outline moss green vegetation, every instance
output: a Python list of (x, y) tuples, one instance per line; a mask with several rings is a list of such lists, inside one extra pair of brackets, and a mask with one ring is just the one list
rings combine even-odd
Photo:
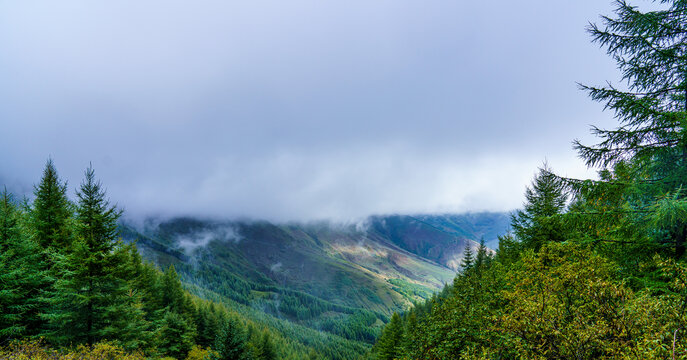
[[(376, 242), (361, 245), (358, 233), (323, 230), (314, 225), (304, 231), (302, 227), (264, 223), (243, 224), (240, 233), (255, 241), (212, 241), (194, 251), (177, 247), (178, 238), (207, 230), (213, 224), (191, 219), (177, 219), (164, 223), (150, 237), (118, 223), (121, 211), (110, 205), (92, 168), (88, 168), (74, 203), (68, 199), (66, 187), (50, 159), (36, 188), (34, 201), (17, 202), (6, 190), (0, 197), (0, 347), (4, 353), (16, 357), (34, 353), (41, 358), (60, 358), (108, 356), (185, 359), (201, 357), (255, 359), (300, 359), (304, 358), (353, 359), (366, 354), (393, 312), (432, 295), (432, 290), (454, 275), (451, 270), (388, 244)], [(123, 242), (119, 236), (140, 241)]]
[(393, 242), (376, 232), (361, 230), (359, 226), (324, 223), (296, 224), (274, 224), (266, 222), (233, 221), (214, 221), (190, 218), (176, 218), (137, 226), (121, 225), (123, 237), (136, 243), (143, 256), (163, 268), (174, 266), (190, 291), (200, 297), (220, 302), (249, 320), (271, 329), (277, 334), (289, 338), (304, 348), (313, 348), (328, 358), (341, 359), (354, 358), (367, 352), (394, 311), (406, 310), (412, 303), (428, 299), (456, 274), (452, 270), (395, 246)]
[[(68, 199), (66, 184), (61, 181), (53, 164), (49, 159), (40, 182), (35, 188), (35, 200), (18, 203), (6, 190), (0, 198), (0, 341), (3, 347), (16, 340), (44, 339), (40, 342), (20, 342), (3, 349), (9, 352), (37, 348), (50, 358), (86, 353), (101, 345), (134, 356), (182, 359), (205, 352), (230, 359), (238, 352), (251, 359), (273, 358), (296, 359), (306, 358), (351, 359), (366, 354), (393, 312), (407, 308), (410, 303), (427, 298), (454, 274), (451, 270), (388, 244), (372, 241), (361, 245), (359, 232), (333, 231), (329, 227), (243, 223), (239, 232), (245, 241), (210, 241), (193, 251), (178, 246), (178, 239), (213, 230), (216, 224), (190, 219), (176, 219), (163, 223), (151, 234), (143, 234), (118, 222), (121, 211), (110, 205), (92, 168), (88, 168), (74, 203)], [(227, 348), (228, 344), (239, 347), (236, 351)]]
[[(455, 259), (456, 250), (465, 248), (450, 231), (458, 220), (436, 221), (432, 219), (393, 217), (372, 222), (362, 241), (359, 233), (335, 231), (330, 227), (241, 223), (236, 235), (227, 229), (222, 240), (194, 236), (216, 229), (217, 224), (190, 219), (178, 219), (160, 224), (151, 233), (117, 225), (121, 212), (109, 204), (90, 167), (72, 202), (50, 159), (34, 192), (35, 200), (18, 202), (5, 190), (0, 197), (0, 358), (23, 359), (321, 359), (687, 359), (687, 191), (687, 8), (685, 0), (663, 0), (654, 5), (661, 9), (643, 12), (621, 0), (613, 17), (604, 17), (604, 26), (590, 25), (590, 34), (617, 60), (628, 89), (583, 87), (593, 98), (615, 112), (620, 125), (612, 130), (593, 128), (601, 141), (592, 147), (576, 141), (576, 148), (589, 165), (599, 167), (599, 181), (560, 178), (544, 165), (525, 192), (526, 206), (511, 216), (512, 233), (501, 237), (495, 254), (483, 244)], [(428, 295), (451, 272), (438, 264), (462, 267), (462, 272), (438, 294)], [(119, 235), (140, 240), (138, 246), (120, 241)]]
[(545, 165), (525, 192), (526, 206), (512, 215), (512, 234), (500, 238), (498, 250), (494, 256), (481, 249), (476, 254), (466, 253), (461, 274), (437, 296), (400, 315), (394, 315), (368, 356), (375, 359), (687, 359), (687, 263), (684, 258), (687, 235), (687, 123), (687, 2), (679, 0), (656, 1), (656, 10), (644, 12), (624, 1), (618, 1), (615, 16), (603, 17), (603, 25), (590, 25), (590, 33), (617, 61), (624, 79), (629, 84), (628, 89), (583, 87), (592, 97), (614, 111), (620, 124), (614, 130), (592, 129), (602, 140), (592, 147), (576, 142), (575, 146), (588, 165), (600, 167), (599, 181), (569, 179), (557, 176)]
[[(159, 359), (255, 359), (354, 358), (366, 352), (377, 334), (359, 324), (371, 324), (370, 313), (326, 302), (299, 292), (285, 293), (281, 310), (293, 317), (311, 318), (323, 312), (335, 311), (351, 315), (340, 321), (333, 317), (325, 326), (342, 328), (323, 335), (312, 329), (276, 319), (206, 288), (184, 283), (173, 265), (159, 267), (143, 260), (136, 247), (120, 241), (117, 222), (121, 212), (109, 204), (92, 168), (86, 170), (84, 180), (77, 191), (77, 202), (71, 202), (66, 195), (67, 187), (59, 178), (53, 163), (48, 160), (40, 183), (34, 188), (35, 201), (19, 203), (6, 190), (0, 196), (0, 358), (15, 359)], [(224, 281), (231, 282), (232, 294), (243, 294), (248, 285), (241, 279), (228, 276)], [(303, 313), (294, 303), (309, 304), (309, 312)], [(164, 256), (175, 259), (181, 254), (169, 250)]]

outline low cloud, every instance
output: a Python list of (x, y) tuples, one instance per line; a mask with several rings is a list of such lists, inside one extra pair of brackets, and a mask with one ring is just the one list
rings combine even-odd
[[(71, 197), (90, 162), (112, 198), (132, 217), (188, 215), (221, 218), (246, 217), (271, 220), (358, 219), (373, 214), (508, 210), (521, 206), (523, 189), (544, 159), (563, 174), (589, 176), (569, 145), (575, 137), (589, 143), (588, 124), (607, 126), (613, 117), (577, 89), (576, 81), (593, 85), (619, 78), (614, 62), (585, 35), (585, 25), (612, 10), (612, 4), (596, 0), (505, 2), (422, 2), (402, 0), (322, 2), (313, 0), (232, 2), (216, 0), (193, 2), (171, 0), (90, 2), (66, 0), (49, 2), (16, 1), (0, 2), (0, 129), (0, 178), (9, 188), (30, 195), (31, 185), (39, 181), (45, 160), (51, 155), (62, 177), (69, 181)], [(191, 251), (213, 239), (199, 233), (198, 237), (180, 240)]]
[(181, 235), (176, 238), (176, 243), (178, 247), (184, 250), (187, 254), (191, 254), (197, 250), (197, 249), (206, 247), (211, 241), (216, 241), (237, 243), (241, 241), (242, 237), (238, 233), (232, 226), (221, 226), (204, 230), (185, 235)]

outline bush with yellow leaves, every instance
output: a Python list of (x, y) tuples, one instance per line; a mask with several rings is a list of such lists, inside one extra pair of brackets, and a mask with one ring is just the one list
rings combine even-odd
[(194, 345), (190, 352), (188, 354), (186, 360), (210, 360), (215, 359), (219, 356), (217, 352), (213, 351), (209, 348), (205, 349), (198, 345)]
[(539, 253), (531, 252), (524, 254), (521, 265), (508, 274), (509, 280), (502, 294), (506, 306), (494, 313), (492, 325), (502, 337), (493, 344), (469, 349), (463, 353), (465, 359), (497, 359), (505, 353), (522, 359), (687, 359), (687, 343), (679, 333), (685, 329), (686, 286), (680, 287), (687, 279), (685, 266), (672, 261), (655, 260), (656, 266), (675, 279), (673, 289), (658, 296), (651, 294), (648, 290), (634, 291), (616, 277), (617, 269), (616, 265), (582, 246), (571, 244), (550, 243), (544, 246)]
[(46, 346), (42, 340), (26, 340), (12, 342), (7, 348), (0, 348), (0, 360), (100, 360), (146, 360), (145, 356), (139, 352), (130, 353), (118, 346), (108, 343), (100, 343), (89, 346), (80, 345), (74, 349), (67, 351), (57, 351)]

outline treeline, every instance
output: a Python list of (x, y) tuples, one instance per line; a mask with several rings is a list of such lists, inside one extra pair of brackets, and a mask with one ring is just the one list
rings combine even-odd
[[(388, 316), (370, 311), (333, 303), (300, 291), (289, 290), (281, 287), (257, 284), (248, 282), (228, 273), (226, 269), (219, 269), (208, 261), (201, 261), (199, 265), (195, 266), (180, 265), (182, 269), (189, 274), (188, 280), (229, 298), (236, 302), (257, 308), (270, 315), (343, 337), (344, 339), (372, 344), (379, 335), (379, 326), (374, 326), (378, 320), (387, 322)], [(358, 355), (352, 352), (351, 356)]]
[[(230, 251), (221, 247), (197, 254), (197, 261), (190, 263), (177, 262), (176, 265), (183, 280), (210, 290), (235, 302), (258, 309), (264, 313), (321, 331), (325, 331), (351, 341), (362, 342), (367, 346), (372, 345), (380, 333), (380, 325), (388, 321), (389, 316), (368, 310), (339, 304), (319, 298), (304, 292), (274, 285), (272, 280), (266, 280), (261, 283), (246, 280), (233, 273), (230, 267), (213, 260), (217, 255)], [(352, 349), (358, 347), (353, 344), (351, 351), (341, 354), (341, 358), (354, 358), (360, 355)], [(319, 346), (318, 351), (325, 352)]]
[(644, 12), (624, 1), (617, 1), (615, 17), (603, 17), (604, 25), (590, 25), (589, 32), (617, 61), (629, 89), (582, 87), (615, 113), (620, 125), (612, 130), (592, 128), (601, 140), (596, 146), (588, 146), (576, 141), (574, 145), (588, 165), (599, 167), (599, 180), (576, 180), (555, 175), (546, 164), (525, 191), (525, 207), (512, 215), (512, 233), (501, 237), (498, 250), (492, 256), (483, 249), (476, 254), (465, 252), (463, 270), (441, 294), (401, 315), (395, 313), (369, 355), (375, 359), (687, 359), (687, 198), (687, 43), (683, 40), (687, 29), (687, 2), (676, 0), (659, 1), (661, 9)]
[(39, 183), (34, 189), (34, 200), (17, 202), (7, 190), (0, 194), (0, 358), (17, 358), (23, 355), (49, 359), (81, 354), (86, 358), (104, 352), (132, 357), (191, 359), (262, 359), (319, 357), (315, 351), (295, 350), (285, 338), (275, 335), (268, 329), (243, 320), (220, 304), (200, 299), (184, 290), (178, 274), (172, 265), (163, 272), (150, 263), (143, 262), (134, 244), (124, 244), (119, 240), (117, 222), (122, 212), (109, 204), (102, 186), (95, 178), (93, 169), (89, 167), (72, 203), (67, 196), (67, 184), (60, 180), (52, 161), (48, 160)]
[(341, 336), (347, 339), (357, 340), (367, 343), (374, 343), (379, 335), (379, 331), (378, 327), (374, 325), (379, 321), (377, 316), (373, 313), (368, 311), (360, 310), (348, 316), (341, 315), (337, 315), (325, 317), (317, 323), (322, 330)]

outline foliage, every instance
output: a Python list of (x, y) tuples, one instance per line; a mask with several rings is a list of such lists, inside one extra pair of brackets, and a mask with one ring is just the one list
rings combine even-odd
[(463, 271), (467, 271), (471, 269), (473, 267), (474, 263), (474, 257), (473, 252), (469, 245), (464, 248), (465, 249), (463, 253), (463, 258), (461, 262), (461, 267)]
[(687, 23), (687, 3), (680, 0), (663, 0), (657, 10), (644, 12), (624, 1), (617, 1), (616, 17), (603, 17), (604, 27), (591, 24), (590, 33), (617, 61), (629, 89), (582, 87), (614, 112), (621, 125), (611, 130), (592, 128), (602, 141), (594, 147), (575, 142), (575, 146), (589, 166), (599, 166), (599, 180), (577, 180), (557, 176), (545, 165), (525, 191), (525, 207), (512, 215), (513, 233), (501, 236), (498, 250), (494, 257), (481, 261), (468, 253), (465, 269), (445, 291), (446, 295), (416, 306), (402, 316), (403, 338), (391, 350), (385, 336), (399, 325), (387, 325), (371, 355), (380, 359), (391, 357), (417, 359), (687, 359), (687, 343), (682, 336), (687, 324), (687, 265), (684, 256), (687, 233), (687, 195), (682, 188), (687, 181), (687, 44), (684, 40)]
[(511, 222), (514, 234), (525, 247), (536, 249), (540, 248), (543, 244), (549, 241), (564, 241), (566, 237), (565, 228), (560, 216), (565, 208), (567, 197), (564, 187), (555, 177), (551, 176), (549, 167), (545, 164), (533, 181), (530, 187), (526, 187), (525, 196), (526, 200), (523, 210), (517, 210), (512, 216)]
[(88, 168), (85, 174), (85, 179), (77, 193), (78, 201), (76, 208), (75, 230), (75, 239), (58, 261), (57, 265), (62, 269), (62, 276), (55, 284), (56, 293), (50, 302), (52, 306), (44, 316), (48, 320), (52, 331), (47, 332), (51, 340), (58, 344), (82, 343), (91, 344), (106, 340), (115, 341), (131, 349), (137, 349), (145, 346), (145, 332), (148, 327), (143, 318), (141, 299), (130, 292), (131, 287), (127, 279), (128, 275), (127, 260), (128, 251), (117, 239), (116, 223), (120, 213), (116, 208), (110, 207), (100, 184), (95, 180), (93, 168)]
[(398, 346), (402, 339), (404, 330), (400, 316), (396, 313), (394, 313), (389, 324), (387, 324), (375, 347), (375, 351), (377, 354), (377, 359), (384, 360), (393, 360), (400, 356), (400, 350)]
[(216, 352), (210, 349), (205, 349), (197, 345), (194, 345), (185, 360), (210, 360), (217, 357), (218, 355)]
[[(36, 187), (36, 200), (18, 205), (6, 190), (0, 196), (0, 358), (63, 359), (135, 359), (150, 358), (185, 359), (216, 358), (217, 354), (212, 348), (227, 321), (244, 317), (229, 309), (223, 302), (227, 300), (212, 293), (216, 302), (201, 299), (187, 291), (173, 265), (162, 272), (153, 264), (144, 262), (135, 245), (120, 242), (117, 220), (121, 212), (109, 204), (102, 186), (95, 178), (93, 169), (89, 167), (77, 194), (77, 203), (71, 203), (66, 196), (66, 184), (60, 181), (52, 161), (48, 161), (41, 184)], [(332, 357), (337, 359), (336, 352), (346, 357), (351, 350), (349, 345), (336, 338), (317, 339), (314, 333), (303, 334), (299, 343), (287, 340), (291, 329), (259, 326), (250, 321), (241, 320), (234, 323), (236, 334), (261, 334), (243, 338), (246, 353), (257, 359), (297, 359), (307, 357), (312, 349), (301, 344), (307, 339), (319, 350), (331, 345)], [(352, 309), (326, 303), (327, 308), (353, 313)], [(365, 348), (355, 348), (356, 353), (361, 354)], [(43, 335), (43, 340), (28, 340)]]
[(223, 360), (246, 360), (248, 357), (248, 348), (246, 342), (247, 340), (245, 330), (240, 324), (238, 319), (232, 317), (227, 320), (222, 327), (217, 337), (214, 348), (218, 353), (218, 359)]
[(43, 297), (45, 288), (50, 286), (51, 281), (46, 268), (40, 265), (43, 259), (40, 247), (28, 238), (22, 226), (25, 220), (25, 216), (13, 201), (12, 195), (5, 190), (0, 196), (0, 282), (1, 286), (0, 291), (0, 341), (18, 337), (36, 335), (43, 324), (39, 315), (41, 307), (46, 305)]
[(69, 247), (71, 240), (73, 227), (70, 227), (72, 218), (72, 208), (66, 194), (68, 184), (61, 182), (51, 158), (47, 162), (43, 172), (43, 176), (40, 183), (34, 187), (34, 194), (35, 198), (30, 212), (31, 218), (31, 232), (36, 242), (41, 246), (48, 249), (52, 248), (63, 249)]
[(263, 332), (261, 337), (258, 343), (254, 357), (254, 359), (259, 360), (277, 360), (276, 350), (274, 344), (272, 340), (269, 332)]
[(619, 215), (618, 231), (633, 232), (666, 248), (672, 248), (676, 257), (684, 255), (687, 238), (687, 218), (679, 216), (685, 202), (685, 193), (682, 188), (687, 178), (687, 70), (687, 42), (683, 41), (687, 28), (687, 7), (682, 0), (664, 0), (659, 10), (643, 12), (624, 1), (617, 1), (616, 17), (603, 17), (603, 26), (592, 24), (589, 29), (592, 36), (616, 61), (628, 86), (626, 90), (610, 85), (603, 87), (582, 86), (594, 100), (604, 103), (606, 108), (614, 112), (619, 122), (618, 128), (609, 130), (595, 127), (591, 130), (602, 140), (596, 146), (588, 146), (576, 141), (576, 148), (589, 166), (602, 166), (602, 181), (589, 183), (571, 181), (568, 185), (575, 191), (586, 196), (588, 201), (602, 201), (610, 195), (620, 201), (621, 208), (604, 209), (603, 213)]
[(0, 349), (0, 359), (27, 360), (130, 360), (143, 360), (147, 358), (140, 352), (127, 352), (121, 347), (108, 343), (98, 343), (91, 346), (80, 345), (75, 348), (64, 351), (57, 351), (48, 347), (42, 340), (28, 340), (20, 342), (18, 341), (12, 342), (6, 349)]

